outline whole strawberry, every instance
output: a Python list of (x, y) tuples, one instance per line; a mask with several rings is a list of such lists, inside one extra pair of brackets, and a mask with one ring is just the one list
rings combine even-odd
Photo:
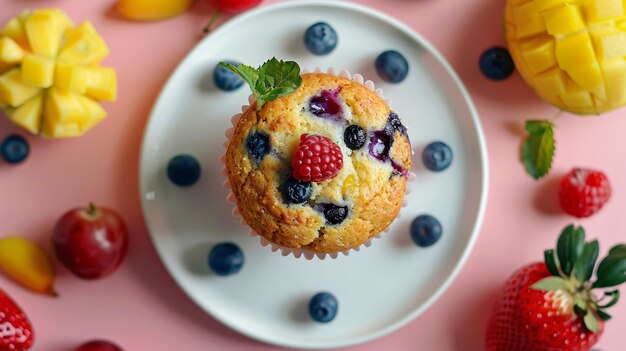
[(338, 145), (334, 143), (329, 139), (323, 136), (317, 135), (302, 134), (300, 140), (300, 145), (296, 150), (292, 161), (293, 173), (294, 178), (301, 181), (314, 182), (320, 182), (334, 178), (343, 167), (343, 156), (341, 150)]
[(21, 351), (28, 350), (31, 346), (33, 342), (33, 330), (31, 324), (26, 316), (10, 297), (0, 290), (0, 351)]
[(571, 225), (564, 229), (557, 242), (557, 250), (546, 250), (544, 254), (545, 262), (530, 264), (517, 271), (506, 283), (497, 300), (487, 328), (486, 351), (587, 351), (598, 341), (604, 331), (604, 322), (612, 317), (604, 311), (616, 304), (619, 298), (619, 290), (605, 291), (598, 297), (593, 289), (600, 289), (614, 287), (626, 281), (626, 244), (614, 246), (601, 262), (596, 272), (597, 279), (590, 283), (599, 252), (599, 245), (597, 241), (585, 242), (584, 228)]
[(561, 180), (559, 192), (560, 205), (565, 212), (573, 216), (580, 218), (589, 217), (601, 209), (609, 199), (611, 194), (611, 189), (607, 177), (602, 172), (579, 168), (575, 168)]

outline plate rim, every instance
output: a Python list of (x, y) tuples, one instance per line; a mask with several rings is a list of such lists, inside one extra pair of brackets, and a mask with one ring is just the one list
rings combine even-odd
[[(457, 278), (474, 248), (484, 221), (489, 191), (489, 164), (486, 139), (478, 113), (470, 94), (459, 76), (442, 54), (423, 36), (401, 21), (374, 8), (360, 4), (345, 1), (329, 0), (286, 0), (281, 2), (260, 7), (236, 16), (221, 25), (198, 42), (193, 47), (177, 65), (161, 88), (153, 104), (143, 130), (139, 159), (138, 181), (142, 215), (153, 246), (167, 272), (189, 299), (201, 310), (208, 314), (217, 321), (242, 335), (271, 345), (301, 349), (322, 349), (341, 348), (363, 344), (388, 335), (406, 326), (432, 307), (450, 287)], [(478, 208), (469, 239), (461, 255), (448, 276), (437, 290), (417, 308), (403, 318), (398, 319), (379, 330), (368, 335), (339, 342), (323, 342), (305, 345), (257, 333), (253, 330), (243, 328), (222, 318), (209, 307), (204, 305), (184, 288), (179, 277), (174, 273), (169, 261), (165, 259), (165, 254), (158, 244), (147, 215), (150, 201), (145, 198), (144, 163), (146, 163), (147, 146), (147, 136), (153, 125), (155, 116), (167, 87), (180, 73), (185, 64), (206, 41), (253, 17), (288, 8), (306, 6), (325, 6), (353, 11), (376, 18), (402, 32), (420, 45), (435, 58), (459, 90), (465, 104), (470, 112), (471, 118), (476, 134), (481, 165), (480, 169), (481, 185)]]

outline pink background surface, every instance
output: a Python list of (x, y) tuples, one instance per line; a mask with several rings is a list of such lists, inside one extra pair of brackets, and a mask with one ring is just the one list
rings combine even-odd
[[(93, 201), (114, 208), (125, 217), (132, 236), (128, 258), (116, 275), (100, 281), (83, 282), (59, 266), (57, 286), (61, 298), (56, 299), (31, 293), (0, 276), (0, 286), (16, 299), (27, 312), (36, 329), (37, 340), (34, 350), (67, 351), (89, 338), (102, 337), (116, 341), (128, 350), (271, 350), (276, 348), (258, 343), (229, 330), (197, 308), (175, 284), (159, 261), (149, 237), (141, 213), (137, 185), (139, 149), (143, 129), (153, 102), (169, 74), (200, 38), (198, 34), (212, 11), (205, 1), (199, 0), (190, 12), (172, 20), (155, 23), (134, 23), (123, 20), (110, 10), (114, 0), (0, 0), (0, 23), (29, 7), (62, 7), (77, 22), (90, 19), (108, 43), (112, 53), (103, 64), (117, 68), (120, 84), (118, 102), (104, 104), (111, 116), (86, 136), (72, 140), (53, 141), (30, 137), (32, 153), (27, 163), (14, 167), (0, 164), (0, 235), (24, 235), (48, 246), (52, 225), (67, 210)], [(491, 180), (487, 213), (479, 240), (460, 276), (438, 302), (417, 320), (389, 336), (350, 350), (481, 350), (488, 312), (501, 285), (512, 272), (526, 263), (542, 259), (542, 249), (552, 246), (558, 232), (573, 219), (560, 213), (556, 200), (557, 179), (575, 165), (603, 169), (612, 181), (614, 192), (610, 204), (592, 219), (581, 221), (590, 236), (602, 238), (602, 252), (616, 242), (625, 240), (626, 166), (624, 155), (626, 121), (624, 109), (595, 118), (580, 118), (564, 114), (557, 121), (558, 152), (552, 175), (537, 183), (525, 175), (517, 157), (524, 119), (552, 117), (557, 111), (538, 99), (517, 74), (503, 82), (491, 82), (482, 77), (477, 67), (477, 59), (484, 48), (504, 42), (501, 31), (503, 0), (356, 0), (392, 15), (421, 33), (437, 47), (452, 64), (466, 84), (477, 105), (488, 141)], [(620, 332), (626, 328), (626, 301), (611, 311), (614, 316), (597, 348), (613, 351), (623, 349)], [(0, 122), (0, 138), (18, 130), (2, 118)]]

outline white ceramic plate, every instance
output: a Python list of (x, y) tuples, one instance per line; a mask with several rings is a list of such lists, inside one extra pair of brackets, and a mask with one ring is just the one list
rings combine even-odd
[[(264, 342), (295, 348), (326, 348), (346, 346), (369, 341), (394, 331), (423, 313), (448, 287), (464, 263), (477, 236), (485, 207), (488, 171), (484, 139), (475, 109), (462, 83), (442, 57), (427, 41), (397, 21), (370, 9), (345, 2), (297, 0), (260, 8), (231, 20), (200, 42), (180, 65), (164, 88), (154, 108), (144, 136), (140, 167), (140, 188), (145, 218), (157, 249), (166, 267), (183, 290), (204, 310), (233, 329)], [(255, 66), (272, 57), (296, 60), (302, 67), (345, 68), (373, 80), (385, 93), (408, 127), (414, 151), (413, 170), (417, 175), (406, 207), (390, 233), (360, 252), (321, 261), (284, 257), (261, 246), (230, 214), (232, 206), (226, 203), (219, 159), (223, 152), (224, 132), (230, 125), (230, 119), (247, 100), (250, 91), (244, 87), (233, 93), (220, 92), (212, 83), (212, 71), (219, 60), (234, 59)], [(207, 254), (214, 244), (223, 241), (237, 242), (245, 252), (246, 264), (239, 274), (224, 278), (212, 275), (207, 266)], [(182, 153), (192, 154), (201, 161), (203, 174), (200, 182), (190, 188), (178, 188), (168, 181), (164, 169), (171, 157)], [(403, 83), (396, 85), (382, 83), (373, 69), (374, 58), (387, 48), (403, 52), (410, 64), (410, 74)], [(339, 46), (329, 56), (317, 57), (307, 52), (303, 44), (303, 34), (308, 26), (320, 20), (330, 23), (339, 33)], [(416, 247), (409, 238), (409, 224), (420, 213), (431, 213), (440, 220), (444, 229), (444, 236), (435, 246), (425, 249)], [(340, 307), (337, 319), (326, 325), (314, 323), (307, 317), (306, 306), (310, 297), (321, 289), (337, 295)], [(443, 140), (453, 148), (453, 166), (441, 173), (432, 173), (423, 168), (420, 155), (424, 146), (433, 140)]]

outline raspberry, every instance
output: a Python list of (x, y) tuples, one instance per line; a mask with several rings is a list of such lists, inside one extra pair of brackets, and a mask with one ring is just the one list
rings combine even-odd
[(343, 166), (343, 157), (340, 147), (324, 136), (304, 134), (300, 138), (300, 146), (296, 149), (292, 163), (293, 171), (293, 177), (300, 181), (315, 182), (321, 182), (335, 177)]
[(561, 207), (566, 213), (579, 218), (583, 218), (588, 217), (600, 210), (609, 199), (611, 194), (611, 189), (606, 175), (601, 172), (587, 169), (575, 168), (561, 180), (559, 192), (559, 198)]

